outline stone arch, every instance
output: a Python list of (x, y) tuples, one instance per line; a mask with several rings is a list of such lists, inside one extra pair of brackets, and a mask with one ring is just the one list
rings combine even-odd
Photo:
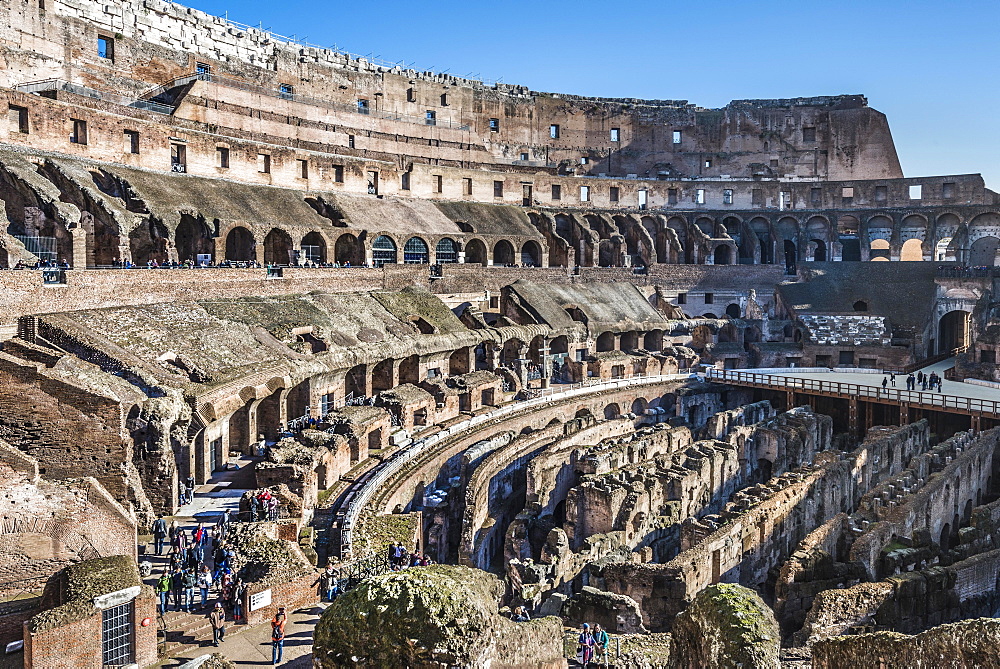
[(870, 241), (869, 257), (870, 261), (886, 261), (890, 260), (890, 245), (889, 240), (878, 238)]
[(860, 227), (860, 222), (856, 217), (848, 215), (840, 215), (837, 221), (837, 234), (839, 242), (841, 245), (841, 261), (862, 261), (859, 233)]
[(759, 250), (759, 262), (762, 264), (774, 264), (774, 245), (770, 222), (766, 218), (760, 217), (755, 217), (749, 222), (749, 227), (753, 237)]
[(632, 403), (630, 409), (633, 414), (640, 416), (644, 414), (648, 406), (648, 403), (646, 399), (640, 396), (635, 399)]
[(956, 348), (970, 345), (970, 326), (971, 314), (963, 310), (954, 310), (946, 313), (940, 318), (938, 326), (938, 353), (944, 353)]
[(604, 409), (604, 418), (607, 420), (611, 420), (619, 418), (621, 414), (620, 406), (616, 403), (609, 403)]
[(732, 254), (730, 246), (727, 244), (720, 244), (714, 249), (713, 260), (714, 264), (719, 265), (727, 265), (732, 263)]
[(643, 216), (640, 220), (641, 225), (649, 235), (653, 242), (656, 263), (669, 263), (669, 241), (657, 219), (650, 216)]
[(174, 235), (178, 260), (182, 262), (189, 260), (196, 263), (198, 255), (210, 255), (214, 259), (215, 244), (212, 235), (212, 230), (202, 218), (197, 218), (188, 214), (183, 214)]
[(786, 273), (791, 274), (795, 274), (797, 267), (797, 250), (795, 242), (789, 239), (783, 239), (784, 254), (784, 258)]
[(386, 235), (380, 235), (373, 240), (372, 247), (372, 263), (374, 267), (381, 267), (387, 264), (397, 264), (397, 246), (394, 240), (390, 237)]
[(732, 303), (727, 306), (725, 311), (727, 315), (731, 318), (735, 319), (740, 318), (741, 314), (741, 310), (739, 305), (735, 303)]
[(225, 246), (225, 258), (228, 261), (241, 262), (250, 262), (256, 260), (255, 240), (250, 230), (242, 226), (236, 226), (229, 231), (226, 237)]
[(648, 351), (660, 351), (663, 347), (663, 330), (656, 329), (644, 333), (643, 338), (643, 348)]
[(327, 245), (326, 240), (322, 234), (316, 231), (311, 231), (303, 237), (300, 246), (301, 252), (304, 259), (317, 264), (322, 264), (327, 262)]
[(542, 267), (542, 251), (540, 246), (535, 240), (527, 240), (521, 248), (520, 257), (521, 266), (534, 267)]
[(342, 265), (360, 266), (364, 264), (364, 255), (362, 246), (357, 236), (351, 233), (344, 233), (337, 238), (334, 248), (334, 261)]
[(273, 228), (267, 235), (264, 240), (264, 262), (267, 264), (286, 265), (291, 263), (291, 253), (293, 249), (291, 236), (285, 231), (279, 228)]
[(695, 221), (695, 226), (710, 239), (716, 237), (715, 230), (716, 224), (714, 220), (706, 216), (698, 216)]
[(452, 238), (444, 237), (437, 242), (435, 249), (435, 263), (441, 264), (458, 263), (458, 245)]
[(597, 352), (606, 352), (615, 350), (615, 334), (610, 331), (602, 332), (597, 338), (596, 343), (596, 348)]
[(825, 217), (819, 216), (813, 216), (806, 222), (806, 234), (807, 244), (806, 259), (819, 262), (830, 260), (830, 226), (829, 222)]
[(666, 227), (674, 233), (681, 248), (682, 262), (689, 264), (693, 262), (693, 248), (688, 234), (687, 223), (682, 217), (675, 216), (668, 219)]
[(916, 238), (912, 238), (907, 240), (902, 244), (900, 254), (900, 261), (919, 261), (923, 260), (922, 243), (920, 239)]
[(139, 224), (129, 235), (129, 241), (130, 253), (132, 262), (138, 265), (144, 265), (150, 261), (155, 261), (159, 264), (166, 263), (169, 259), (168, 247), (169, 235), (167, 228), (159, 221), (148, 219)]
[(485, 244), (482, 240), (474, 238), (465, 243), (465, 264), (477, 264), (485, 266), (488, 264), (487, 248)]
[(403, 251), (403, 256), (404, 264), (429, 264), (429, 249), (427, 243), (420, 236), (413, 236), (405, 241)]
[(501, 266), (513, 265), (516, 261), (514, 248), (511, 242), (502, 238), (494, 244), (493, 253), (493, 264)]
[(974, 267), (989, 266), (995, 266), (996, 264), (998, 250), (1000, 250), (1000, 238), (990, 235), (980, 236), (973, 241), (969, 248), (969, 259), (968, 264)]

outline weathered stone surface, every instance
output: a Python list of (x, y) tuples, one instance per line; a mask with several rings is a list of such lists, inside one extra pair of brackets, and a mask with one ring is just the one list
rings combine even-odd
[(412, 568), (369, 579), (336, 601), (323, 615), (316, 629), (313, 648), (316, 667), (322, 669), (350, 666), (408, 667), (418, 669), (446, 666), (467, 667), (566, 667), (562, 654), (562, 626), (556, 618), (543, 618), (524, 623), (515, 623), (498, 615), (498, 601), (504, 590), (502, 582), (486, 572), (471, 568), (437, 565), (432, 567)]
[(637, 602), (628, 596), (604, 591), (585, 585), (580, 592), (572, 597), (563, 608), (564, 615), (573, 623), (597, 623), (610, 632), (631, 633), (642, 633), (647, 631), (642, 622), (642, 616)]
[(1000, 644), (1000, 620), (984, 618), (943, 625), (913, 636), (892, 632), (886, 632), (838, 637), (817, 642), (813, 647), (813, 669), (855, 669), (859, 667), (884, 667), (888, 668), (933, 667), (937, 669), (994, 669), (1000, 666), (1000, 655), (996, 652)]
[(756, 593), (742, 586), (720, 583), (704, 589), (686, 610), (677, 616), (672, 629), (672, 662), (675, 667), (717, 667), (723, 669), (776, 669), (780, 666), (778, 658), (779, 640), (779, 629), (773, 614)]

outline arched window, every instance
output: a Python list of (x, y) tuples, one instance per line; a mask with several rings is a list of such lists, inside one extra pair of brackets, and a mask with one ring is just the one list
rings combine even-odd
[(425, 264), (429, 262), (428, 247), (425, 241), (418, 237), (412, 237), (404, 243), (404, 264)]
[(865, 301), (859, 300), (854, 303), (853, 306), (854, 311), (860, 312), (864, 312), (868, 311), (868, 305)]
[(439, 264), (448, 263), (457, 263), (458, 259), (457, 245), (455, 241), (449, 238), (443, 238), (437, 243), (435, 253), (435, 262)]
[(376, 238), (373, 243), (373, 266), (380, 267), (386, 264), (395, 264), (397, 261), (397, 249), (395, 244), (391, 238), (383, 235)]

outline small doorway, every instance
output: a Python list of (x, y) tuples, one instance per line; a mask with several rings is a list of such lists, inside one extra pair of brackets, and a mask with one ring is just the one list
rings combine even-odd
[(532, 205), (532, 197), (533, 189), (531, 184), (522, 184), (522, 205), (527, 207)]

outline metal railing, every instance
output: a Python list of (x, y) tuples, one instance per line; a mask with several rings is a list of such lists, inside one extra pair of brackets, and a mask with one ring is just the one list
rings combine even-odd
[(108, 92), (100, 91), (78, 84), (59, 79), (49, 79), (22, 84), (15, 86), (15, 90), (28, 93), (36, 93), (61, 91), (98, 100), (168, 115), (174, 112), (175, 107), (163, 104), (142, 98), (134, 99)]
[(751, 371), (744, 371), (709, 369), (705, 378), (715, 381), (764, 388), (810, 392), (843, 397), (854, 397), (879, 401), (913, 405), (926, 408), (964, 411), (973, 414), (1000, 415), (1000, 401), (948, 395), (938, 392), (914, 391), (833, 381), (755, 373)]
[(435, 118), (433, 123), (429, 123), (426, 116), (417, 116), (367, 108), (363, 109), (354, 105), (302, 95), (277, 88), (269, 88), (210, 73), (202, 73), (185, 75), (143, 92), (139, 99), (148, 100), (161, 95), (170, 89), (186, 85), (197, 80), (205, 81), (248, 92), (348, 113), (421, 125), (434, 125), (438, 127), (452, 128), (468, 132), (471, 126), (448, 119)]
[(1000, 268), (989, 266), (968, 267), (958, 266), (939, 266), (936, 271), (937, 278), (995, 278), (1000, 277)]

